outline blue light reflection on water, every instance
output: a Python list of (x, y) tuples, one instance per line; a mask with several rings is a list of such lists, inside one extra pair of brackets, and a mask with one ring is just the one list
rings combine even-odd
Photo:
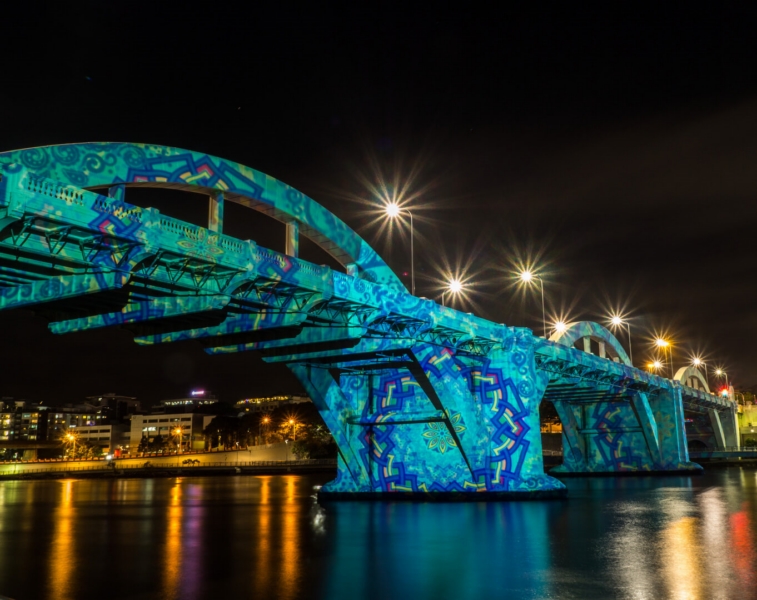
[(302, 476), (0, 482), (0, 593), (20, 599), (130, 598), (140, 600), (256, 597), (275, 598), (456, 598), (625, 598), (757, 598), (757, 469), (714, 469), (699, 477), (568, 479), (570, 495), (567, 501), (419, 504), (397, 502), (316, 504), (312, 490), (329, 476)]

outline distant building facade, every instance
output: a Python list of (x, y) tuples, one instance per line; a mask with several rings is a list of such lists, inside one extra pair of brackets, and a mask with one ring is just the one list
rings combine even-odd
[(296, 395), (288, 395), (284, 396), (277, 396), (250, 398), (241, 400), (235, 403), (235, 407), (241, 412), (269, 412), (280, 406), (292, 404), (311, 402), (310, 398), (306, 396)]
[(87, 442), (94, 448), (105, 454), (110, 454), (128, 447), (130, 443), (130, 424), (114, 424), (112, 425), (95, 425), (79, 427), (76, 428), (76, 435), (79, 442)]
[(128, 450), (131, 455), (136, 454), (143, 437), (150, 441), (159, 436), (171, 445), (177, 444), (179, 435), (176, 431), (180, 429), (183, 450), (203, 450), (205, 446), (203, 431), (203, 420), (206, 415), (195, 413), (180, 413), (156, 413), (145, 415), (134, 415), (131, 420), (130, 435)]

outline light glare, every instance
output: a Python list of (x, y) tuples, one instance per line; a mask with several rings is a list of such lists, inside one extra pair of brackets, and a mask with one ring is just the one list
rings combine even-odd
[(520, 278), (524, 283), (528, 283), (532, 281), (533, 277), (533, 275), (529, 270), (525, 270), (520, 274)]
[(400, 214), (401, 210), (397, 203), (391, 202), (393, 203), (388, 203), (385, 207), (385, 211), (387, 215), (391, 218), (395, 218)]
[(456, 294), (461, 292), (463, 288), (462, 282), (458, 279), (452, 279), (448, 284), (448, 289), (450, 293)]
[(562, 321), (559, 321), (554, 324), (554, 328), (556, 332), (560, 333), (564, 332), (567, 328), (567, 327), (566, 323)]

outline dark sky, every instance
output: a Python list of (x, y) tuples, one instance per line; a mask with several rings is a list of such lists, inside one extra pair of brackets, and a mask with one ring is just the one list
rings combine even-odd
[[(0, 25), (0, 150), (66, 142), (129, 141), (172, 145), (214, 154), (252, 166), (304, 191), (357, 229), (400, 273), (408, 269), (407, 240), (371, 225), (364, 203), (375, 200), (366, 185), (382, 178), (407, 183), (416, 220), (418, 294), (434, 298), (440, 267), (461, 265), (473, 285), (465, 309), (507, 325), (541, 326), (537, 295), (524, 295), (511, 285), (511, 271), (519, 260), (532, 261), (543, 270), (550, 313), (576, 319), (601, 319), (609, 307), (624, 307), (631, 314), (636, 363), (648, 356), (652, 331), (666, 331), (675, 341), (675, 363), (695, 351), (727, 369), (737, 386), (757, 385), (753, 278), (757, 261), (754, 199), (757, 195), (757, 95), (754, 5), (724, 2), (703, 11), (691, 3), (661, 3), (648, 11), (636, 3), (607, 2), (578, 10), (574, 3), (516, 3), (493, 14), (462, 13), (457, 2), (407, 10), (406, 3), (354, 4), (273, 9), (260, 3), (112, 2), (4, 3)], [(285, 367), (267, 367), (254, 355), (208, 357), (194, 344), (138, 348), (125, 331), (87, 332), (59, 338), (48, 332), (44, 320), (27, 311), (0, 312), (0, 395), (69, 402), (109, 390), (151, 401), (184, 395), (191, 387), (203, 385), (229, 401), (253, 395), (300, 390)], [(200, 197), (128, 193), (128, 201), (154, 205), (174, 216), (200, 222), (207, 208)], [(238, 211), (226, 232), (283, 250), (283, 231)]]

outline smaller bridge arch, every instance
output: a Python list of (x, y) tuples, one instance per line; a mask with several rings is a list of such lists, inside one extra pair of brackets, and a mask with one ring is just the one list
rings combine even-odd
[(583, 347), (579, 348), (586, 352), (591, 354), (591, 341), (595, 341), (599, 347), (599, 357), (608, 358), (632, 367), (630, 359), (619, 341), (611, 332), (601, 325), (595, 322), (582, 321), (567, 324), (564, 330), (553, 334), (548, 340), (572, 348), (579, 340), (583, 340)]
[(700, 389), (711, 394), (707, 380), (697, 368), (693, 366), (688, 366), (686, 367), (681, 367), (676, 373), (673, 379), (682, 383), (682, 384), (695, 389)]

